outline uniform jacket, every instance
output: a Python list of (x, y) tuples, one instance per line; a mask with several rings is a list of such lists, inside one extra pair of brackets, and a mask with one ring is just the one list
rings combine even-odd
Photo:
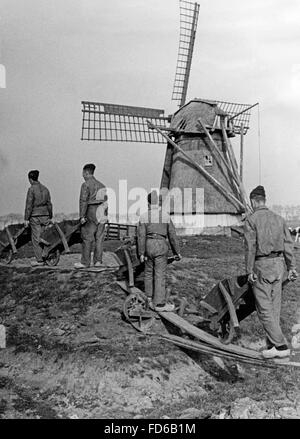
[(151, 206), (148, 211), (141, 216), (139, 221), (138, 230), (138, 247), (140, 256), (145, 254), (145, 252), (147, 235), (152, 234), (156, 234), (169, 239), (170, 245), (172, 250), (174, 254), (179, 254), (179, 246), (174, 225), (169, 215), (161, 210), (161, 208)]
[[(95, 178), (91, 176), (91, 178), (84, 182), (81, 187), (80, 196), (79, 206), (80, 218), (90, 217), (96, 221), (96, 211), (98, 206), (106, 201), (106, 195), (105, 186)], [(97, 194), (99, 190), (103, 190), (102, 198), (99, 199), (99, 195), (98, 197)]]
[(53, 212), (50, 194), (48, 189), (43, 185), (39, 182), (33, 182), (33, 183), (28, 190), (26, 199), (25, 214), (25, 221), (28, 221), (31, 217), (36, 216), (49, 216), (51, 220)]
[(266, 256), (273, 252), (283, 252), (284, 257), (288, 271), (295, 268), (295, 260), (293, 254), (293, 246), (294, 244), (289, 230), (283, 218), (268, 209), (268, 208), (264, 206), (256, 209), (255, 212), (246, 218), (244, 228), (246, 252), (246, 269), (247, 273), (252, 273), (254, 266), (256, 256)]

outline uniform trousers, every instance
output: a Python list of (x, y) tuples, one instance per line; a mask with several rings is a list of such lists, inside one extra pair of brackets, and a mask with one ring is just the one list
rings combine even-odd
[(49, 225), (50, 220), (50, 216), (44, 215), (46, 216), (34, 216), (30, 218), (29, 222), (31, 229), (31, 237), (34, 253), (36, 258), (38, 262), (43, 262), (43, 259), (42, 248), (39, 244), (41, 235), (44, 231), (47, 225)]
[(94, 244), (94, 255), (93, 259), (94, 264), (98, 262), (102, 263), (103, 253), (103, 246), (105, 235), (105, 223), (97, 223), (88, 219), (86, 223), (82, 226), (81, 230), (82, 244), (82, 252), (81, 263), (86, 266), (90, 266), (91, 260), (91, 254)]
[(165, 287), (168, 256), (168, 245), (166, 239), (162, 238), (146, 238), (146, 250), (145, 254), (147, 258), (145, 262), (145, 269), (144, 282), (146, 295), (151, 298), (154, 306), (166, 304), (166, 291)]
[(254, 272), (257, 276), (257, 280), (253, 285), (253, 290), (258, 316), (262, 324), (267, 336), (267, 341), (268, 347), (276, 346), (275, 347), (281, 346), (287, 343), (280, 326), (280, 316), (282, 292), (282, 282), (285, 269), (283, 257), (277, 257), (275, 258), (262, 258), (255, 261)]

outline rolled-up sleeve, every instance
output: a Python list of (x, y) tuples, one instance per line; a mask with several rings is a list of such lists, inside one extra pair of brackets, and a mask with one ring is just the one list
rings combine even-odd
[(96, 196), (96, 199), (101, 202), (106, 202), (108, 199), (107, 195), (107, 191), (106, 187), (102, 187), (104, 188), (99, 189)]
[(85, 183), (83, 183), (81, 187), (79, 205), (79, 212), (80, 218), (84, 218), (86, 214), (88, 206), (89, 194), (89, 188), (87, 184)]
[(252, 273), (254, 268), (255, 259), (256, 251), (256, 233), (255, 226), (251, 224), (251, 220), (247, 219), (245, 221), (244, 227), (245, 249), (245, 265), (246, 273)]
[(286, 265), (288, 270), (292, 270), (296, 268), (296, 263), (294, 253), (293, 251), (294, 247), (294, 243), (290, 232), (286, 224), (284, 222), (284, 257)]
[(34, 196), (32, 188), (29, 188), (27, 194), (25, 208), (24, 220), (28, 222), (30, 218), (32, 213), (34, 200)]

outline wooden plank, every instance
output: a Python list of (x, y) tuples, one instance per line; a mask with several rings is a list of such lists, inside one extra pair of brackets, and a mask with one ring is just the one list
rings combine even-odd
[(169, 341), (175, 344), (180, 347), (193, 350), (193, 351), (205, 353), (218, 356), (224, 356), (232, 359), (238, 361), (242, 361), (251, 364), (265, 367), (269, 367), (273, 368), (277, 366), (300, 367), (300, 362), (290, 361), (286, 359), (279, 360), (281, 359), (270, 360), (264, 359), (254, 359), (250, 357), (242, 357), (237, 354), (221, 351), (216, 348), (214, 348), (203, 343), (195, 342), (191, 340), (184, 339), (175, 335), (171, 335), (161, 335), (160, 337), (165, 340)]
[(186, 349), (190, 349), (196, 352), (199, 352), (229, 358), (233, 360), (239, 361), (243, 361), (250, 364), (260, 365), (270, 367), (275, 367), (274, 362), (269, 362), (264, 359), (254, 359), (250, 357), (242, 357), (238, 354), (222, 351), (218, 349), (201, 342), (197, 341), (197, 342), (171, 334), (169, 335), (162, 335), (161, 338), (171, 342), (182, 348)]
[(107, 266), (105, 267), (90, 267), (77, 269), (75, 268), (72, 270), (88, 272), (98, 273), (102, 272), (107, 271), (117, 270), (119, 268), (116, 266)]
[[(219, 355), (223, 354), (230, 355), (238, 361), (250, 361), (254, 364), (269, 366), (276, 365), (296, 367), (300, 367), (300, 363), (288, 361), (289, 360), (268, 360), (264, 359), (260, 352), (231, 344), (225, 345), (213, 336), (192, 325), (181, 317), (176, 314), (168, 312), (157, 312), (161, 317), (203, 342), (208, 344), (210, 346), (202, 345), (209, 349), (214, 349), (214, 354)], [(188, 348), (192, 346), (196, 349), (193, 350), (199, 350), (199, 344), (190, 340), (187, 340), (180, 337), (168, 334), (159, 336), (164, 339), (168, 339), (176, 337), (178, 342), (183, 347)], [(116, 282), (126, 293), (132, 293), (143, 294), (137, 287), (129, 288), (127, 281), (118, 281)]]
[(182, 318), (176, 314), (169, 312), (158, 312), (159, 315), (164, 319), (196, 338), (215, 347), (225, 351), (235, 353), (243, 356), (261, 359), (263, 358), (261, 353), (253, 350), (231, 344), (225, 345), (215, 337), (196, 327), (192, 325)]

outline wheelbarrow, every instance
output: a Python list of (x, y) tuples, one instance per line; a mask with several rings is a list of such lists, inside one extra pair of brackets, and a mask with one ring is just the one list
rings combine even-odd
[(7, 226), (2, 230), (0, 232), (0, 262), (4, 264), (10, 264), (14, 257), (18, 253), (18, 249), (29, 243), (31, 240), (31, 232), (29, 227), (27, 227), (23, 224), (14, 224)]
[[(59, 223), (55, 223), (46, 229), (44, 233), (41, 235), (40, 244), (43, 248), (43, 256), (47, 265), (51, 266), (55, 266), (59, 263), (61, 252), (70, 253), (70, 246), (81, 243), (82, 241), (80, 230), (81, 226), (79, 218), (78, 220), (65, 220)], [(136, 226), (132, 225), (113, 223), (107, 223), (105, 227), (105, 241), (115, 241), (127, 239), (135, 239), (136, 231)]]
[[(125, 280), (120, 280), (116, 283), (128, 294), (123, 304), (123, 315), (128, 322), (137, 330), (145, 333), (149, 332), (155, 320), (159, 316), (150, 307), (150, 298), (140, 289), (136, 287), (136, 278), (145, 270), (145, 264), (139, 261), (136, 237), (132, 237), (125, 240), (123, 244), (115, 251), (115, 257), (119, 265), (118, 278), (124, 278), (125, 274)], [(186, 305), (185, 300), (179, 300), (178, 302), (176, 310), (180, 316), (183, 311), (183, 304)], [(171, 255), (168, 259), (168, 265), (178, 259)], [(171, 291), (167, 288), (167, 299), (169, 296)]]
[(80, 220), (65, 220), (58, 223), (54, 223), (48, 227), (42, 234), (40, 238), (40, 244), (43, 249), (43, 258), (48, 266), (56, 266), (60, 259), (61, 252), (70, 253), (70, 246), (76, 244), (81, 243), (80, 224)]
[[(233, 278), (223, 280), (217, 283), (212, 289), (199, 303), (200, 307), (204, 310), (210, 321), (210, 329), (218, 332), (219, 337), (224, 344), (230, 344), (235, 337), (240, 338), (240, 322), (250, 315), (256, 310), (252, 284), (248, 282), (248, 275), (241, 275)], [(282, 283), (283, 288), (289, 282), (286, 276)]]

